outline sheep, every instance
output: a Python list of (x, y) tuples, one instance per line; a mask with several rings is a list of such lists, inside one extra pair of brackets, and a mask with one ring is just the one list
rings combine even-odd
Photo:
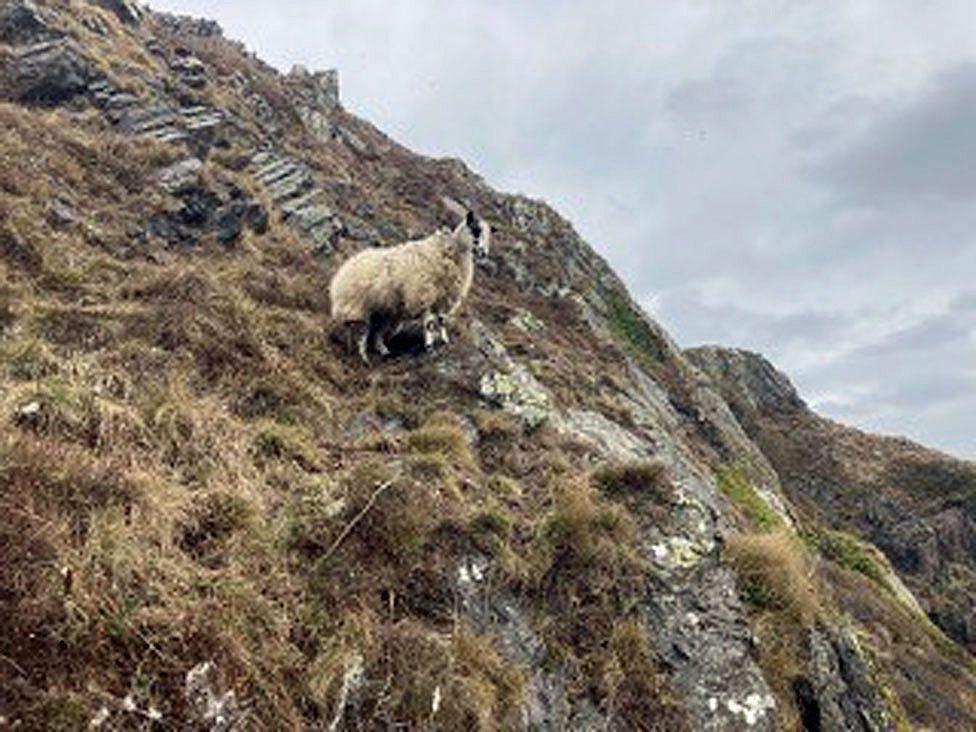
[[(433, 348), (438, 339), (447, 341), (446, 318), (458, 310), (471, 287), (474, 271), (474, 259), (487, 257), (490, 244), (490, 226), (471, 211), (466, 211), (462, 221), (453, 232), (442, 229), (423, 239), (411, 241), (391, 247), (368, 249), (354, 255), (342, 264), (333, 277), (330, 286), (332, 320), (337, 325), (355, 325), (362, 329), (358, 338), (358, 351), (364, 362), (369, 363), (368, 351), (371, 344), (384, 356), (390, 353), (385, 341), (412, 321), (422, 323), (425, 349)], [(451, 201), (444, 201), (453, 211), (458, 209)]]

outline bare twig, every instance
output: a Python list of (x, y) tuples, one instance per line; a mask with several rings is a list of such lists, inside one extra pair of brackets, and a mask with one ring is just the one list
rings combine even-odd
[(332, 555), (360, 521), (372, 507), (381, 494), (391, 487), (398, 475), (377, 487), (363, 508), (346, 526), (322, 557), (323, 562), (329, 559)]

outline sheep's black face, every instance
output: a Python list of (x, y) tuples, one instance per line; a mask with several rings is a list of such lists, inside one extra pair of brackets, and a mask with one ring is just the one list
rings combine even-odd
[(469, 212), (467, 219), (467, 224), (472, 236), (474, 253), (477, 259), (484, 260), (488, 258), (490, 249), (491, 229), (490, 225), (485, 221), (475, 216)]

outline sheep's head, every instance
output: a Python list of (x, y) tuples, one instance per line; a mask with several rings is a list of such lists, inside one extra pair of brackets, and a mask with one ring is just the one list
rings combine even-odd
[(464, 251), (471, 251), (477, 259), (482, 260), (487, 259), (490, 250), (491, 230), (490, 225), (484, 220), (478, 217), (472, 212), (468, 210), (462, 222), (455, 230), (454, 235), (459, 247)]

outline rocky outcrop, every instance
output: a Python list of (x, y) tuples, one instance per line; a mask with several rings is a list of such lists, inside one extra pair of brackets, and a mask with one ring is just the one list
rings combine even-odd
[(124, 23), (128, 25), (138, 25), (142, 19), (144, 10), (133, 0), (96, 0), (97, 4), (105, 8), (113, 13)]
[(828, 527), (852, 531), (881, 549), (925, 610), (947, 634), (976, 649), (976, 543), (976, 513), (971, 510), (970, 496), (976, 495), (976, 466), (902, 440), (869, 435), (820, 417), (807, 408), (788, 379), (761, 356), (742, 351), (711, 347), (688, 350), (687, 357), (712, 378), (746, 429), (774, 465), (792, 502), (810, 518)]

